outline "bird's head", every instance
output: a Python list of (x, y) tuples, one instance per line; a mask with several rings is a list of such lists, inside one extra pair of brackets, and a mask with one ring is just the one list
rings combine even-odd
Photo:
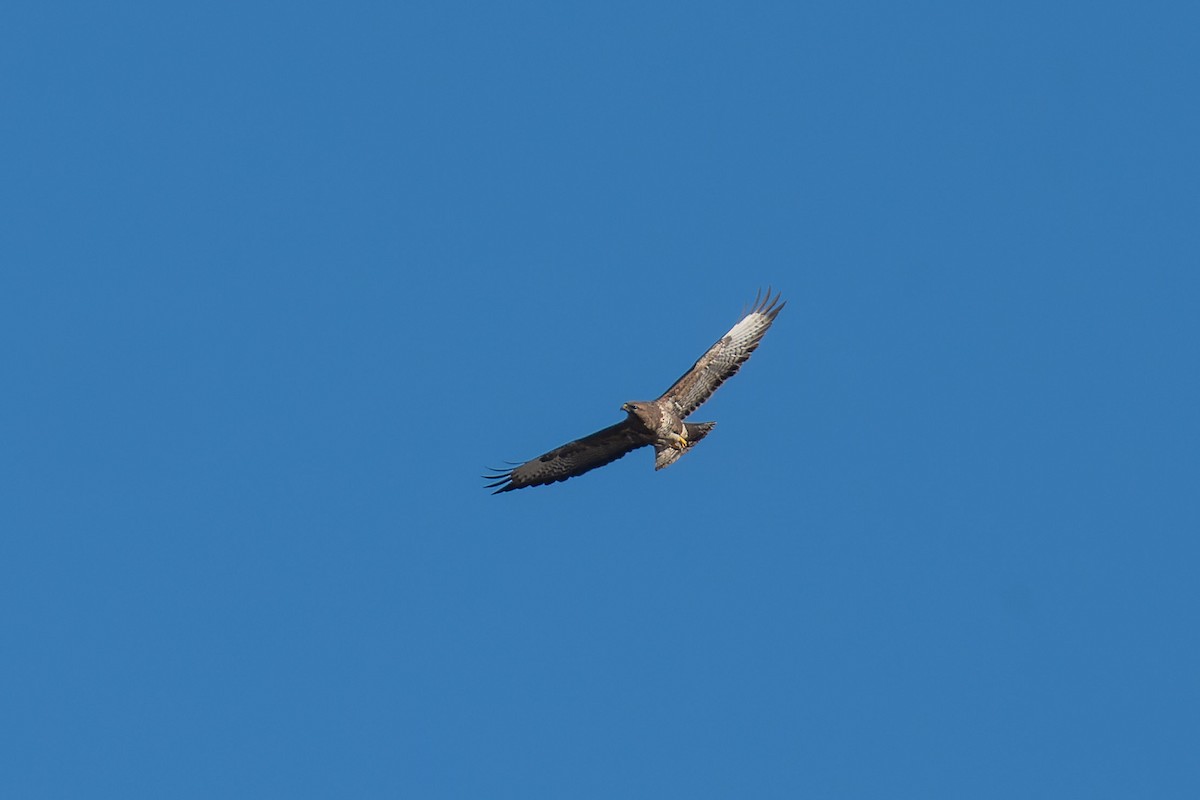
[(640, 401), (630, 401), (623, 404), (620, 408), (632, 417), (642, 421), (645, 424), (651, 416), (647, 408), (650, 404)]

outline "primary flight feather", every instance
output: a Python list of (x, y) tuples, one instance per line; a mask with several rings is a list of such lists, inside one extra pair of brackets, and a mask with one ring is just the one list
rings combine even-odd
[(716, 422), (691, 423), (683, 421), (712, 395), (723, 382), (735, 373), (757, 347), (785, 304), (768, 290), (765, 297), (757, 296), (752, 308), (656, 401), (629, 401), (621, 407), (628, 414), (625, 420), (583, 438), (570, 442), (522, 464), (484, 476), (496, 493), (562, 481), (607, 464), (638, 448), (653, 445), (655, 450), (655, 470), (661, 469), (671, 464), (712, 430)]

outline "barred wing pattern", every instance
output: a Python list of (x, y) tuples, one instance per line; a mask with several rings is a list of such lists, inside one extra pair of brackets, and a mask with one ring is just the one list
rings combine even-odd
[(486, 484), (486, 488), (495, 488), (494, 494), (531, 486), (543, 485), (566, 480), (610, 463), (636, 449), (650, 444), (651, 440), (639, 434), (627, 420), (585, 437), (565, 444), (536, 458), (507, 470), (492, 470), (493, 474), (482, 476), (494, 483)]
[(759, 294), (752, 307), (735, 326), (718, 341), (682, 376), (659, 399), (669, 399), (677, 404), (680, 417), (687, 417), (712, 395), (723, 382), (736, 373), (757, 347), (786, 302), (780, 302), (780, 292), (772, 300), (770, 288), (764, 298)]

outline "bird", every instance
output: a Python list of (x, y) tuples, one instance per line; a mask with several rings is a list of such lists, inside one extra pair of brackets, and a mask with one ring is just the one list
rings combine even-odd
[(690, 422), (684, 421), (729, 378), (734, 375), (755, 350), (786, 302), (780, 302), (781, 292), (772, 297), (769, 287), (764, 298), (761, 289), (748, 312), (655, 401), (628, 401), (620, 407), (628, 416), (621, 422), (556, 448), (524, 463), (511, 463), (508, 469), (492, 469), (483, 477), (494, 494), (564, 481), (610, 463), (639, 448), (654, 445), (656, 471), (671, 465), (710, 433), (716, 422)]

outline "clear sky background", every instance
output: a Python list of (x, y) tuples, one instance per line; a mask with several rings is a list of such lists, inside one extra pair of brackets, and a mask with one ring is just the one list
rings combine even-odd
[[(1194, 798), (1200, 796), (1200, 469), (1200, 99), (1199, 12), (1189, 3), (439, 3), (8, 3), (0, 27), (0, 338), (4, 384), (0, 399), (0, 797), (194, 797)], [(646, 450), (569, 483), (491, 497), (479, 475), (620, 420), (622, 401), (657, 397), (770, 284), (789, 302), (751, 362), (696, 415), (720, 424), (694, 452), (659, 474)]]

